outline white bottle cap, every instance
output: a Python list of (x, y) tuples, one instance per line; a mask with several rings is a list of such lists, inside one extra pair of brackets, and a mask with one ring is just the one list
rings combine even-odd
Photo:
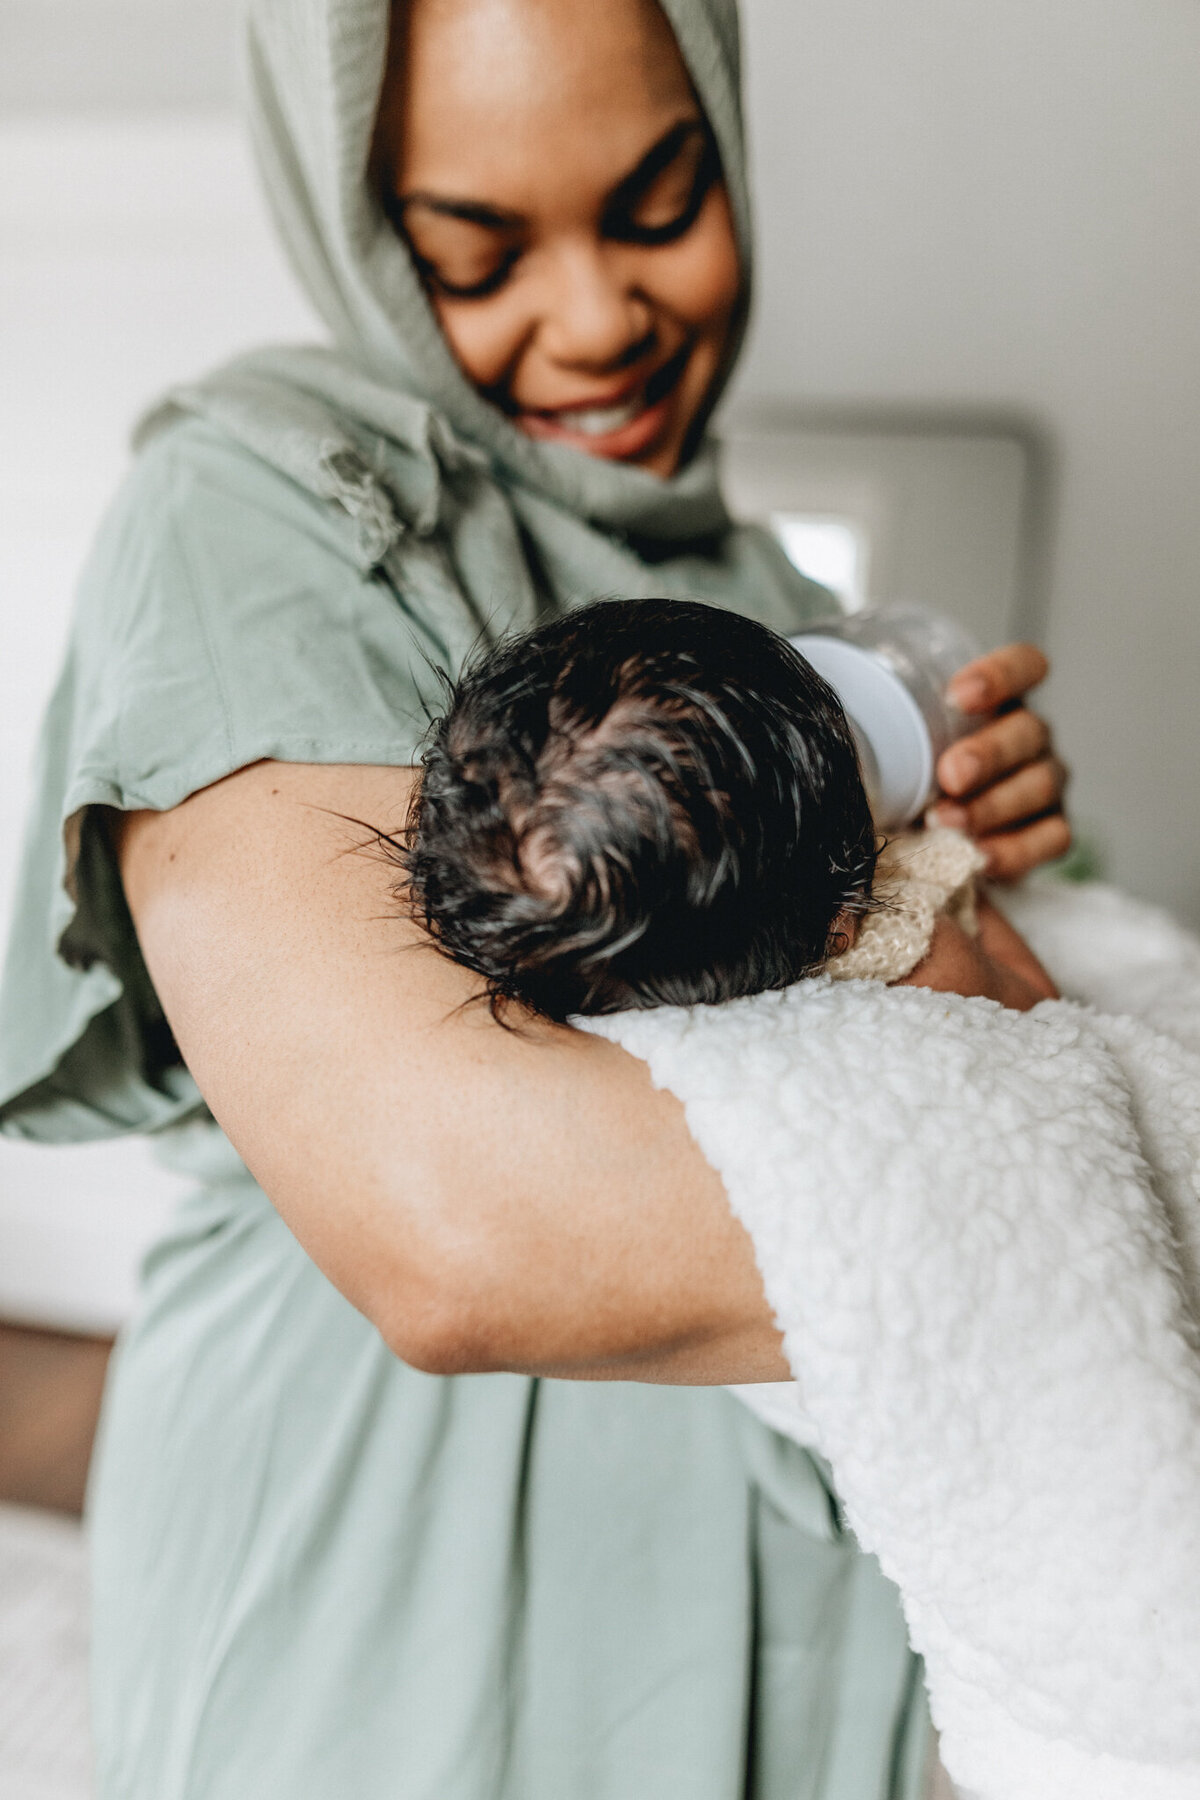
[(876, 826), (882, 831), (894, 830), (912, 822), (922, 813), (934, 789), (934, 756), (930, 733), (917, 701), (899, 676), (870, 649), (817, 631), (792, 638), (792, 643), (837, 693), (858, 740), (866, 785)]

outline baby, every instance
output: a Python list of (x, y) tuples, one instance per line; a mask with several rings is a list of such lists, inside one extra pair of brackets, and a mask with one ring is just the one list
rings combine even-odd
[(432, 729), (402, 853), (417, 914), (447, 954), (484, 977), (494, 1006), (513, 999), (554, 1020), (664, 1004), (713, 1003), (787, 985), (814, 972), (895, 980), (909, 973), (928, 951), (938, 913), (949, 909), (973, 930), (973, 877), (983, 860), (963, 836), (943, 831), (910, 835), (879, 851), (850, 726), (833, 692), (785, 638), (740, 615), (697, 602), (645, 599), (595, 602), (479, 656), (451, 688), (447, 710)]

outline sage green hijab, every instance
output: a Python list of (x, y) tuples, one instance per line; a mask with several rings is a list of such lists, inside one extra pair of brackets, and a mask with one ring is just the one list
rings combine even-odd
[[(702, 596), (788, 630), (831, 609), (829, 596), (797, 574), (765, 532), (732, 526), (720, 494), (715, 445), (709, 440), (673, 479), (526, 437), (469, 384), (446, 345), (407, 248), (387, 220), (367, 175), (387, 55), (389, 0), (248, 0), (245, 54), (250, 122), (267, 196), (300, 281), (330, 330), (334, 348), (260, 351), (171, 396), (142, 423), (142, 442), (181, 412), (199, 414), (356, 522), (356, 553), (365, 572), (388, 560), (398, 580), (426, 590), (453, 656), (478, 637), (481, 618), (520, 627), (541, 610), (613, 593)], [(716, 138), (728, 187), (743, 271), (739, 340), (750, 297), (750, 211), (740, 109), (738, 21), (734, 0), (661, 0)], [(446, 638), (445, 617), (458, 601), (461, 631)]]

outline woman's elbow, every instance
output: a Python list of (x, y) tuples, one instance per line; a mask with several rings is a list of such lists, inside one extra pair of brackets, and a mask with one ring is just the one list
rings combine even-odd
[(485, 1284), (477, 1273), (482, 1256), (461, 1244), (452, 1249), (427, 1244), (417, 1257), (406, 1258), (405, 1268), (371, 1282), (372, 1291), (360, 1302), (391, 1352), (402, 1362), (423, 1372), (443, 1376), (494, 1372), (510, 1366), (502, 1321), (508, 1309), (493, 1280)]
[(506, 1366), (490, 1347), (490, 1334), (467, 1309), (451, 1303), (413, 1309), (392, 1305), (384, 1317), (376, 1316), (374, 1321), (389, 1350), (402, 1362), (425, 1373), (442, 1376), (491, 1373)]
[(438, 1166), (419, 1161), (410, 1153), (400, 1168), (396, 1159), (362, 1160), (353, 1180), (330, 1194), (327, 1181), (296, 1178), (294, 1167), (256, 1172), (279, 1212), (318, 1268), (377, 1332), (395, 1357), (415, 1368), (436, 1375), (490, 1372), (505, 1366), (497, 1350), (500, 1314), (515, 1314), (520, 1299), (506, 1298), (504, 1273), (484, 1205), (464, 1202), (461, 1182), (448, 1183)]

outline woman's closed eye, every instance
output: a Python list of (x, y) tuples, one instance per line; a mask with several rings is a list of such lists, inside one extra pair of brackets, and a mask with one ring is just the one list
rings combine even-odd
[(694, 223), (711, 188), (720, 177), (720, 162), (715, 142), (706, 123), (698, 118), (678, 122), (645, 156), (634, 171), (616, 187), (605, 208), (601, 227), (602, 235), (612, 240), (650, 246), (672, 243), (685, 234)]
[(460, 299), (483, 298), (499, 289), (524, 249), (524, 233), (521, 222), (490, 208), (417, 194), (408, 196), (386, 209), (406, 239), (423, 280), (437, 293)]

